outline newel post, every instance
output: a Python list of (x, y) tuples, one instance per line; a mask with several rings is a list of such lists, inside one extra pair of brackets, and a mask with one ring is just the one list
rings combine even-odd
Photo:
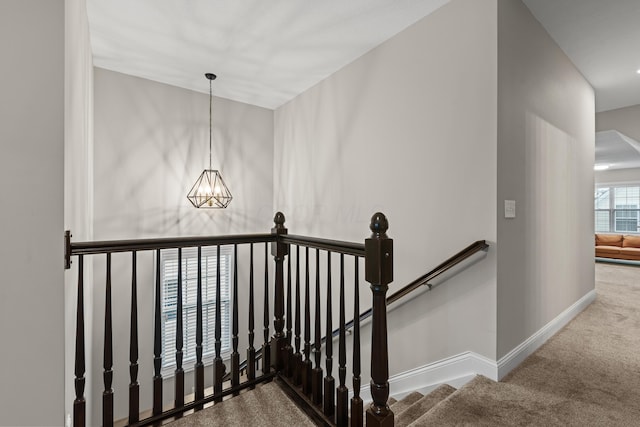
[(365, 240), (365, 279), (369, 283), (373, 294), (372, 319), (371, 377), (370, 386), (373, 401), (366, 413), (366, 426), (389, 427), (394, 425), (394, 416), (387, 403), (389, 395), (388, 372), (387, 316), (386, 311), (386, 296), (388, 285), (393, 279), (393, 240), (387, 236), (388, 222), (384, 214), (378, 212), (372, 216), (370, 227), (372, 233), (371, 237)]
[(286, 337), (284, 331), (285, 322), (284, 315), (285, 300), (284, 291), (284, 260), (290, 249), (287, 244), (280, 242), (279, 236), (288, 234), (288, 230), (284, 225), (285, 221), (285, 217), (283, 213), (277, 212), (274, 218), (274, 226), (270, 232), (277, 237), (277, 240), (271, 244), (271, 253), (274, 258), (275, 264), (275, 281), (274, 285), (275, 289), (274, 310), (274, 333), (271, 345), (271, 362), (276, 371), (281, 371), (285, 368), (286, 354), (285, 355)]

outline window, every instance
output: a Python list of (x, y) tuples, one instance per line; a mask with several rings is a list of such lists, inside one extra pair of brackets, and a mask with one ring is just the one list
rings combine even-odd
[[(167, 373), (175, 364), (175, 344), (177, 317), (178, 250), (162, 251), (161, 260), (161, 276), (162, 342), (162, 354), (163, 368)], [(197, 248), (184, 248), (182, 254), (183, 345), (183, 367), (188, 367), (190, 361), (195, 363), (197, 299), (197, 285), (198, 269)], [(215, 332), (217, 247), (202, 247), (202, 312), (203, 334), (203, 359), (212, 358), (215, 353)], [(221, 353), (230, 353), (230, 289), (232, 277), (231, 270), (233, 259), (232, 251), (228, 248), (220, 247), (221, 328)]]
[(620, 185), (618, 186), (598, 186), (595, 190), (595, 232), (601, 232), (630, 233), (636, 233), (640, 232), (640, 185)]

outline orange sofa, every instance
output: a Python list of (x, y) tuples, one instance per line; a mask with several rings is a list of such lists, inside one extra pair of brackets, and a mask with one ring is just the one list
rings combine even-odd
[(632, 235), (608, 234), (595, 234), (595, 256), (598, 257), (619, 259), (640, 261), (640, 236)]

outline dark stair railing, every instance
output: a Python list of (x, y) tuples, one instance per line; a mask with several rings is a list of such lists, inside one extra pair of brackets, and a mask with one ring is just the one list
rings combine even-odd
[[(123, 418), (132, 426), (156, 425), (167, 419), (180, 417), (187, 411), (200, 409), (209, 402), (219, 403), (225, 397), (274, 379), (320, 424), (363, 426), (363, 405), (360, 396), (361, 374), (359, 316), (353, 323), (353, 395), (349, 414), (348, 392), (346, 382), (345, 257), (354, 257), (353, 287), (355, 298), (352, 313), (359, 313), (359, 262), (364, 260), (365, 276), (372, 290), (372, 323), (371, 386), (373, 401), (366, 414), (367, 426), (393, 425), (393, 415), (387, 404), (389, 392), (386, 310), (386, 293), (393, 276), (393, 241), (386, 234), (388, 224), (384, 214), (376, 213), (371, 220), (371, 236), (362, 244), (287, 234), (284, 215), (277, 213), (271, 233), (227, 236), (150, 239), (86, 242), (71, 242), (71, 232), (65, 232), (65, 268), (70, 268), (73, 257), (78, 266), (75, 374), (74, 426), (86, 426), (85, 378), (84, 295), (85, 280), (83, 264), (88, 255), (106, 255), (105, 319), (102, 423), (112, 427), (117, 411), (114, 396), (127, 390), (114, 390), (112, 378), (118, 367), (113, 365), (113, 351), (124, 351), (113, 347), (112, 307), (119, 302), (111, 299), (112, 281), (112, 255), (120, 253), (131, 253), (131, 307), (128, 417)], [(217, 286), (215, 298), (215, 356), (206, 363), (213, 363), (213, 393), (205, 394), (204, 367), (202, 340), (202, 247), (217, 247), (217, 269), (220, 264), (220, 247), (232, 246), (235, 255), (233, 261), (232, 307), (230, 381), (225, 382), (225, 368), (221, 356), (221, 294)], [(141, 418), (140, 385), (138, 352), (140, 336), (138, 328), (138, 252), (153, 251), (156, 255), (153, 349), (152, 399), (149, 415)], [(175, 353), (163, 357), (175, 357), (173, 408), (164, 409), (162, 368), (160, 256), (163, 250), (178, 250), (177, 315)], [(185, 346), (182, 317), (185, 313), (182, 300), (182, 248), (198, 248), (197, 304), (194, 376), (194, 400), (185, 402), (183, 355)], [(249, 288), (247, 365), (246, 376), (240, 377), (238, 342), (238, 248), (241, 244), (249, 247), (248, 267), (250, 280), (245, 285)], [(255, 350), (254, 247), (263, 245), (265, 250), (264, 305), (264, 341), (259, 352)], [(324, 311), (326, 335), (332, 332), (332, 286), (339, 283), (338, 387), (333, 376), (333, 343), (326, 346), (324, 357), (326, 372), (321, 367), (321, 325)], [(332, 284), (334, 255), (339, 255), (339, 281)], [(292, 274), (291, 253), (295, 253), (295, 283)], [(268, 266), (268, 252), (273, 256), (274, 268)], [(315, 284), (309, 279), (315, 263)], [(316, 341), (311, 342), (312, 327)], [(301, 326), (304, 311), (304, 334)], [(220, 283), (219, 268), (215, 276)], [(300, 296), (304, 287), (304, 303)]]
[[(399, 290), (390, 295), (386, 300), (386, 304), (389, 305), (423, 286), (427, 286), (431, 290), (433, 287), (431, 281), (464, 261), (480, 251), (486, 251), (489, 247), (485, 240), (478, 240), (446, 260), (430, 271), (414, 280)], [(372, 309), (368, 309), (360, 314), (358, 319), (360, 323), (372, 316)], [(354, 327), (355, 323), (355, 318), (345, 323), (344, 327), (347, 331), (351, 331)], [(336, 328), (331, 333), (332, 338), (339, 337), (340, 328)], [(247, 364), (246, 360), (240, 364), (241, 371), (245, 372)], [(320, 339), (322, 344), (326, 343), (327, 334)], [(259, 354), (257, 360), (262, 356)]]

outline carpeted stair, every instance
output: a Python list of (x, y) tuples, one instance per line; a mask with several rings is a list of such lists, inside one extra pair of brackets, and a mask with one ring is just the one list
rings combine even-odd
[(289, 398), (275, 381), (258, 386), (253, 390), (247, 391), (213, 406), (170, 423), (170, 427), (197, 427), (220, 426), (228, 427), (265, 426), (274, 427), (278, 426), (287, 427), (299, 426), (303, 427), (307, 426), (312, 427), (316, 425)]
[(452, 387), (442, 386), (423, 397), (415, 396), (419, 393), (411, 393), (410, 401), (414, 403), (407, 405), (401, 400), (395, 405), (391, 405), (396, 420), (395, 425), (400, 427), (439, 426), (629, 426), (638, 425), (640, 419), (637, 413), (620, 411), (555, 395), (532, 390), (518, 385), (493, 381), (483, 376), (478, 376), (455, 392)]
[[(446, 426), (640, 426), (640, 269), (636, 267), (605, 266), (596, 265), (596, 287), (598, 294), (597, 300), (499, 383), (479, 375), (458, 390), (445, 384), (425, 395), (414, 391), (398, 401), (389, 399), (397, 427)], [(315, 425), (287, 397), (277, 384), (273, 382), (173, 423), (171, 427), (192, 426), (308, 426)]]

